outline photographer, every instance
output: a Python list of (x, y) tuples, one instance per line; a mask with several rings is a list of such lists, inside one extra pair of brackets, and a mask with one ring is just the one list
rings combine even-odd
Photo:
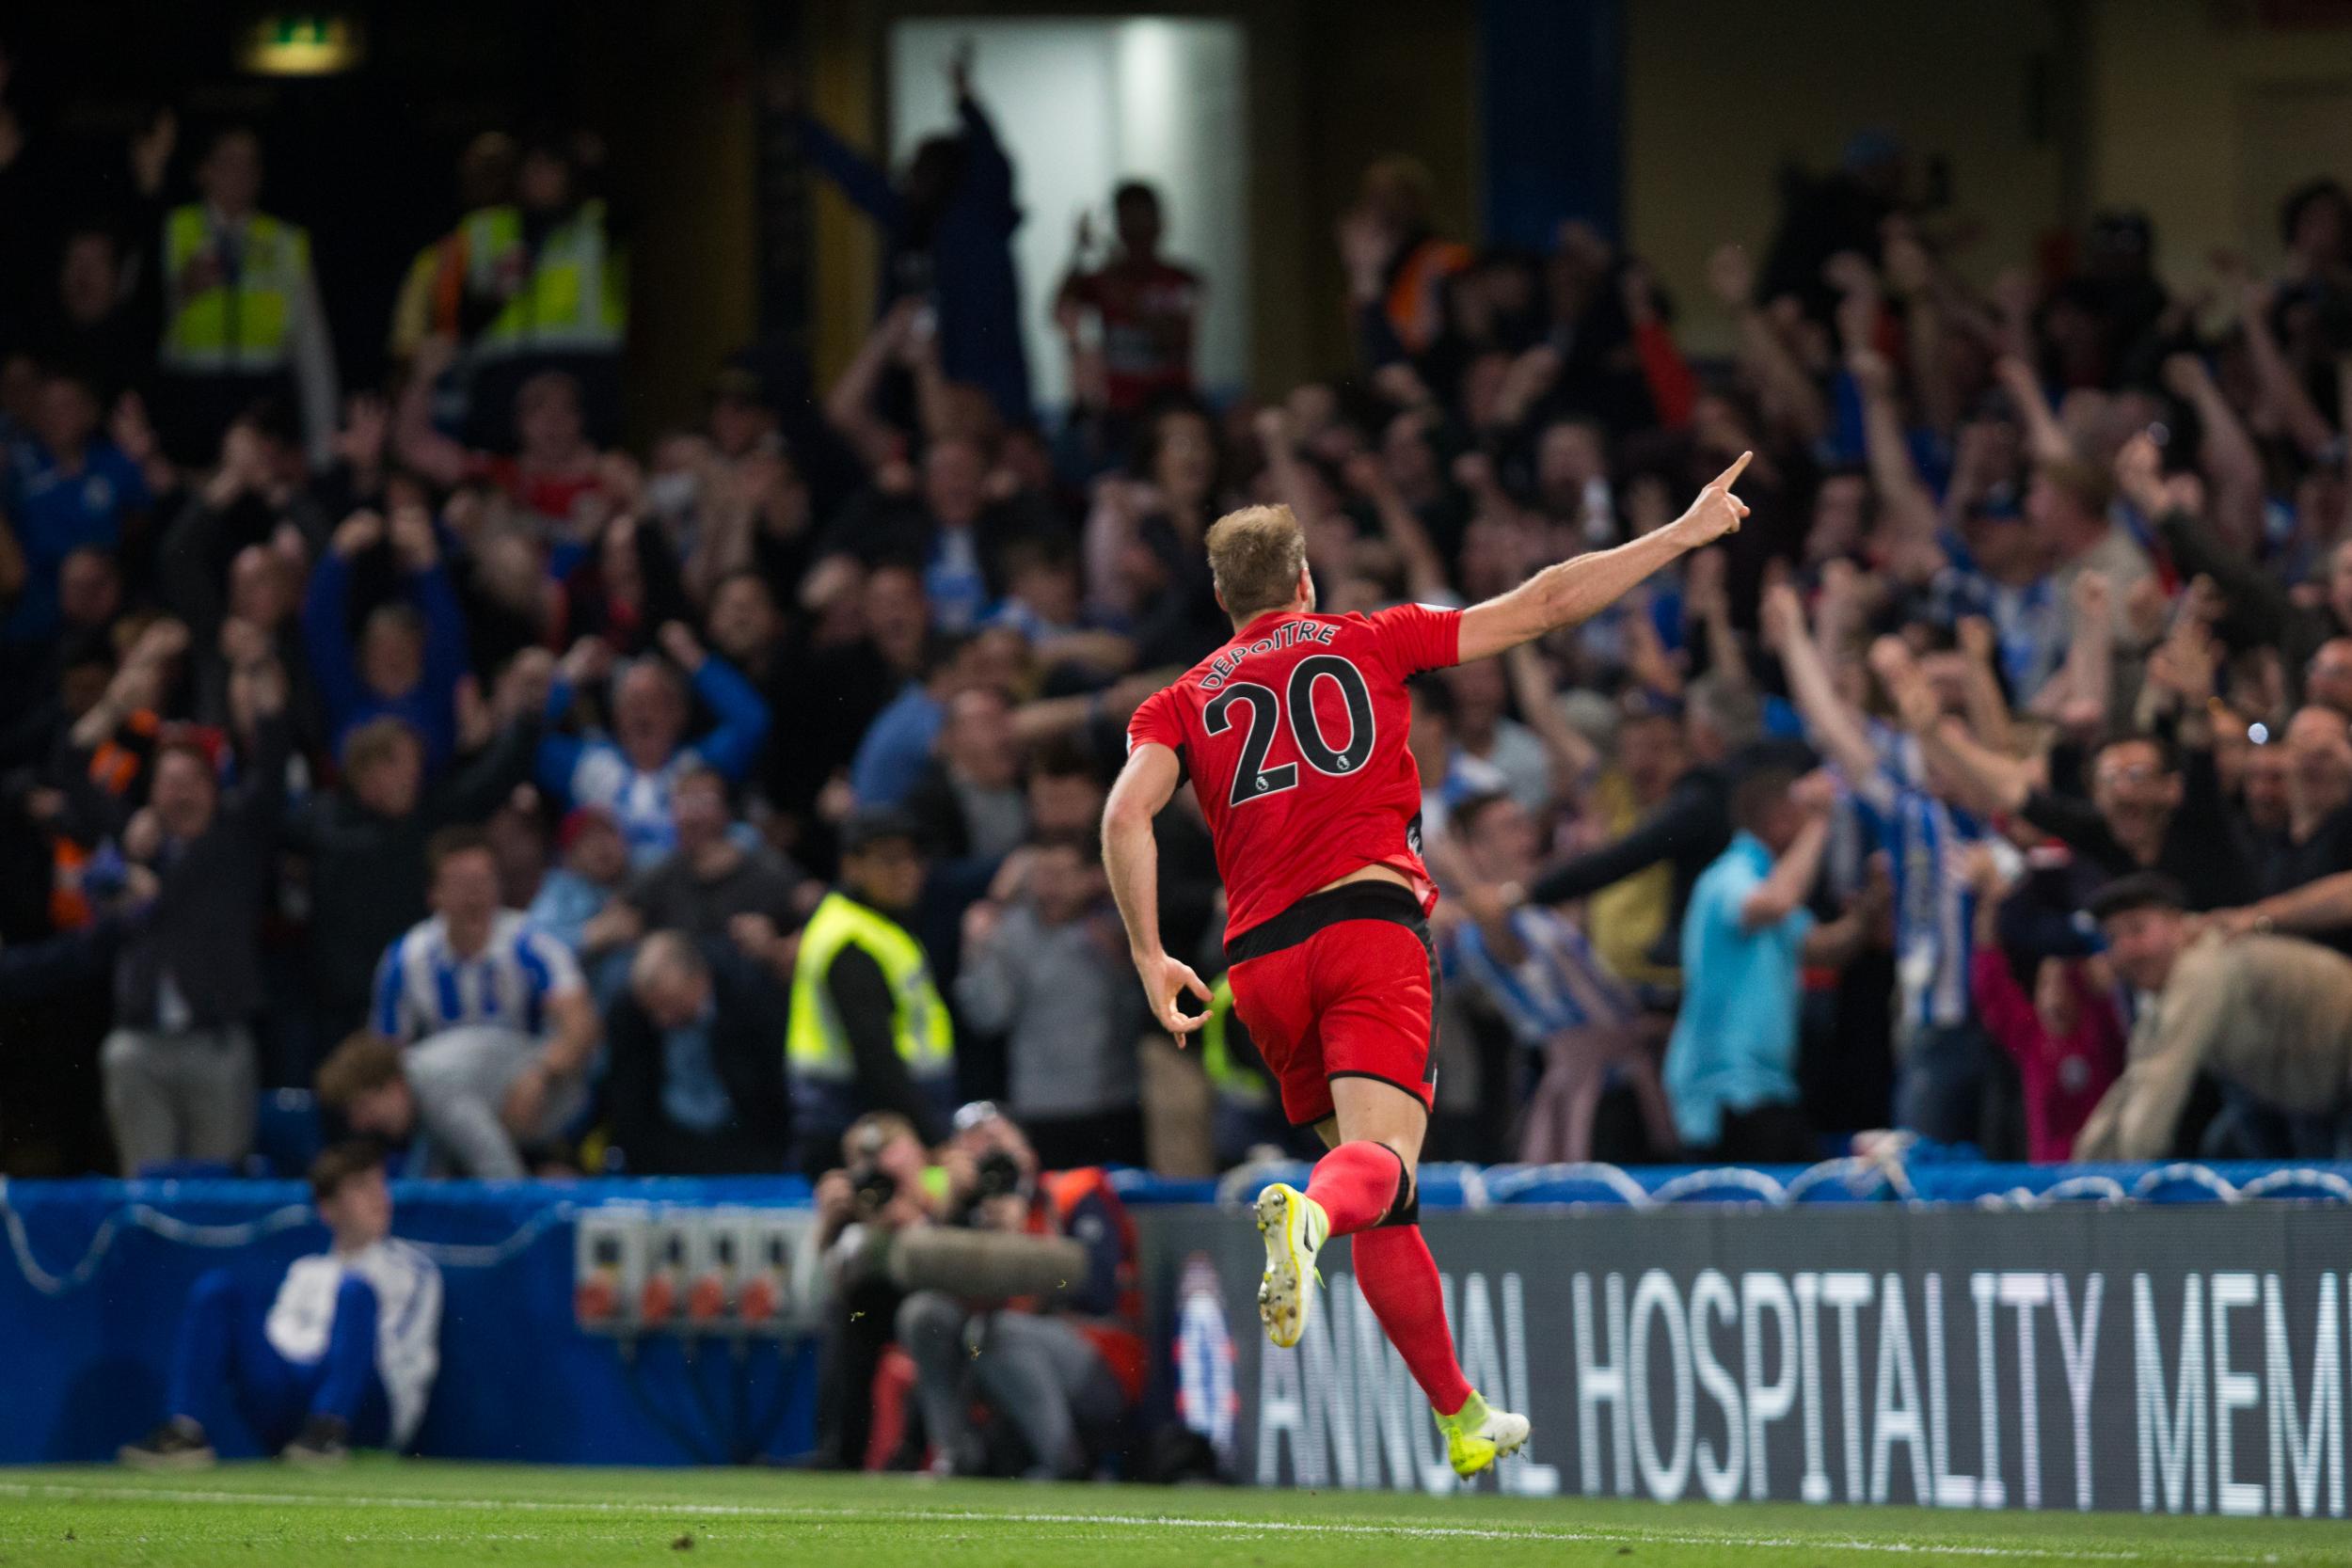
[[(917, 1390), (937, 1471), (958, 1473), (1018, 1472), (1029, 1478), (1070, 1479), (1089, 1474), (1141, 1390), (1144, 1370), (1133, 1227), (1100, 1166), (1040, 1175), (1035, 1155), (1018, 1127), (984, 1101), (960, 1110), (947, 1162), (953, 1176), (952, 1226), (918, 1239), (901, 1238), (892, 1261), (892, 1275), (912, 1291), (896, 1314), (898, 1338), (917, 1366)], [(1026, 1453), (1017, 1462), (975, 1432), (968, 1415), (976, 1398), (1008, 1424)]]
[(865, 1462), (872, 1428), (870, 1394), (877, 1367), (894, 1338), (896, 1318), (907, 1295), (888, 1269), (894, 1242), (904, 1231), (929, 1224), (943, 1212), (949, 1185), (947, 1172), (933, 1163), (913, 1123), (894, 1112), (873, 1112), (856, 1120), (840, 1140), (843, 1167), (827, 1172), (816, 1185), (818, 1234), (832, 1288), (832, 1319), (821, 1354), (817, 1406), (818, 1464), (825, 1468), (856, 1469)]

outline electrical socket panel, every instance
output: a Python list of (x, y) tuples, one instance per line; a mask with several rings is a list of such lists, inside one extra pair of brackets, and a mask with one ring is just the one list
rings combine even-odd
[(646, 1219), (643, 1255), (644, 1262), (638, 1289), (637, 1318), (640, 1332), (656, 1333), (676, 1328), (683, 1318), (690, 1270), (702, 1227), (701, 1211), (663, 1207), (653, 1210)]
[(643, 1204), (615, 1204), (582, 1210), (575, 1225), (575, 1318), (580, 1327), (592, 1333), (629, 1334), (637, 1331), (649, 1211)]
[(746, 1210), (735, 1220), (740, 1259), (736, 1307), (738, 1323), (745, 1332), (780, 1334), (797, 1327), (813, 1328), (820, 1296), (814, 1244), (816, 1231), (809, 1214), (773, 1210)]
[(575, 1308), (580, 1326), (592, 1332), (636, 1336), (653, 1334), (780, 1336), (815, 1329), (821, 1304), (821, 1276), (813, 1215), (804, 1211), (734, 1206), (700, 1207), (623, 1203), (584, 1210), (577, 1222)]

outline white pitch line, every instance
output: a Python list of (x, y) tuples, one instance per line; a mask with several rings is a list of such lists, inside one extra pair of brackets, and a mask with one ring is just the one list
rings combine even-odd
[(1166, 1528), (1240, 1535), (1288, 1533), (1349, 1537), (1375, 1536), (1561, 1544), (1644, 1544), (1748, 1549), (1804, 1549), (1913, 1557), (2003, 1558), (2066, 1562), (2261, 1564), (2277, 1562), (2277, 1555), (2202, 1553), (2185, 1556), (2169, 1549), (2159, 1559), (2139, 1551), (2093, 1548), (2077, 1550), (1985, 1544), (1933, 1544), (1850, 1538), (1760, 1536), (1674, 1530), (1486, 1527), (1428, 1523), (1354, 1523), (1335, 1521), (1273, 1521), (1196, 1516), (1098, 1513), (1004, 1513), (948, 1510), (702, 1503), (677, 1498), (636, 1501), (477, 1498), (205, 1490), (39, 1482), (0, 1482), (0, 1496), (154, 1500), (191, 1503), (593, 1513), (638, 1513), (774, 1519), (1027, 1525), (1042, 1527)]

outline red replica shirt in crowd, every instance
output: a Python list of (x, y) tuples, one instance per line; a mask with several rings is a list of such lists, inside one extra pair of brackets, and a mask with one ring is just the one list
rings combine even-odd
[(1191, 390), (1193, 344), (1200, 299), (1200, 278), (1188, 269), (1168, 261), (1118, 261), (1080, 279), (1075, 293), (1098, 312), (1102, 323), (1106, 400), (1114, 413), (1136, 413), (1160, 393)]
[(1129, 725), (1129, 748), (1154, 742), (1175, 750), (1188, 772), (1212, 833), (1229, 903), (1228, 942), (1312, 892), (1366, 865), (1388, 865), (1406, 876), (1427, 910), (1437, 895), (1419, 855), (1422, 784), (1408, 746), (1408, 677), (1457, 662), (1460, 611), (1409, 604), (1365, 615), (1330, 616), (1273, 611), (1253, 620), (1225, 647), (1140, 705)]

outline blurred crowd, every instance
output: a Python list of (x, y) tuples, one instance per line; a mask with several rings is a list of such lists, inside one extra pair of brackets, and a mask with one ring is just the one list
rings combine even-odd
[[(66, 180), (0, 85), (0, 1158), (11, 1171), (299, 1168), (326, 1129), (374, 1135), (420, 1173), (836, 1171), (876, 1126), (940, 1148), (967, 1101), (1002, 1106), (1034, 1171), (1128, 1163), (1204, 1173), (1267, 1147), (1296, 1149), (1222, 988), (1193, 1053), (1149, 1031), (1094, 836), (1136, 703), (1227, 638), (1200, 548), (1207, 525), (1238, 503), (1286, 503), (1303, 521), (1325, 610), (1486, 598), (1546, 563), (1659, 527), (1742, 450), (1745, 530), (1547, 644), (1420, 682), (1412, 722), (1445, 968), (1433, 1158), (1808, 1161), (1874, 1132), (2024, 1159), (2337, 1153), (2352, 1060), (2352, 554), (2344, 469), (2352, 364), (2352, 198), (2320, 179), (2285, 204), (2275, 268), (2218, 255), (2200, 280), (2159, 278), (2147, 218), (2115, 212), (1998, 279), (1886, 136), (1789, 183), (1776, 233), (1724, 237), (1704, 302), (1670, 300), (1644, 262), (1576, 222), (1542, 255), (1447, 237), (1427, 172), (1406, 158), (1375, 165), (1337, 229), (1356, 358), (1279, 397), (1210, 404), (1191, 366), (1205, 283), (1162, 246), (1164, 192), (1120, 185), (1052, 293), (1075, 399), (1041, 423), (1021, 343), (1017, 174), (960, 58), (957, 122), (893, 171), (803, 116), (801, 150), (882, 231), (880, 309), (861, 351), (820, 392), (758, 348), (714, 366), (699, 420), (616, 445), (628, 331), (627, 229), (600, 189), (601, 147), (570, 132), (477, 140), (443, 235), (385, 235), (416, 253), (396, 299), (355, 297), (314, 271), (301, 214), (274, 213), (261, 139), (159, 116), (107, 170)], [(1221, 969), (1222, 890), (1189, 797), (1157, 825), (1167, 948)], [(394, 372), (378, 387), (339, 382), (328, 320), (383, 318)], [(1694, 360), (1676, 325), (1693, 308), (1736, 324), (1728, 360)]]

